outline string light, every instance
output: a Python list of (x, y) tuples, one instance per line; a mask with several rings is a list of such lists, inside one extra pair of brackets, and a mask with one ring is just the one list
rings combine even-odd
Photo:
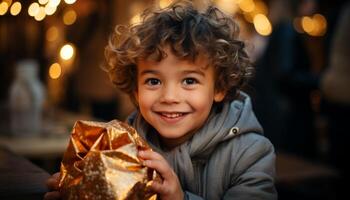
[(54, 79), (58, 79), (61, 76), (62, 72), (62, 68), (60, 64), (56, 63), (52, 64), (49, 68), (49, 74), (50, 78)]
[(67, 44), (63, 46), (60, 51), (60, 55), (63, 60), (68, 60), (72, 58), (74, 54), (74, 48), (72, 44)]
[(38, 13), (34, 16), (35, 20), (40, 21), (42, 21), (46, 16), (45, 10), (44, 7), (39, 7), (39, 9)]
[[(29, 7), (28, 8), (28, 15), (35, 18), (35, 20), (40, 21), (44, 19), (46, 15), (53, 15), (56, 11), (61, 1), (62, 0), (39, 0), (36, 2), (31, 3)], [(19, 1), (12, 3), (12, 0), (2, 0), (0, 4), (0, 16), (6, 14), (8, 10), (10, 11), (11, 15), (15, 16), (19, 14), (20, 13), (22, 8), (22, 4)], [(77, 17), (77, 16), (74, 10), (73, 12), (75, 13), (70, 12), (66, 14), (68, 14), (67, 19), (65, 23), (67, 25), (73, 24), (75, 21)], [(64, 1), (68, 4), (73, 4), (77, 1), (75, 0), (66, 0)]]
[(15, 16), (19, 14), (22, 8), (22, 6), (20, 2), (17, 2), (13, 3), (10, 9), (10, 11), (11, 15)]
[(76, 2), (76, 0), (64, 0), (66, 4), (72, 4)]
[(9, 7), (9, 5), (5, 2), (1, 2), (0, 5), (0, 15), (5, 15)]
[(50, 4), (46, 4), (45, 7), (45, 11), (46, 15), (52, 15), (56, 12), (57, 8), (57, 7)]
[(38, 2), (42, 5), (43, 5), (47, 4), (49, 0), (38, 0)]
[(30, 17), (31, 16), (33, 17), (38, 14), (39, 10), (39, 6), (40, 7), (38, 3), (34, 2), (31, 4), (30, 5), (28, 9), (28, 13)]
[(76, 12), (72, 9), (68, 9), (70, 10), (66, 10), (63, 15), (63, 21), (65, 25), (73, 25), (71, 24), (75, 23), (77, 16)]
[(266, 36), (271, 34), (272, 30), (272, 26), (270, 22), (266, 16), (262, 14), (257, 14), (254, 18), (253, 20), (254, 26), (257, 32), (261, 35)]
[[(295, 29), (299, 32), (304, 32), (312, 36), (323, 36), (325, 33), (327, 29), (327, 21), (325, 17), (323, 15), (319, 14), (315, 14), (312, 16), (304, 16), (299, 20), (295, 19), (295, 23), (294, 25)], [(300, 23), (300, 26), (302, 30), (300, 30), (299, 25)]]

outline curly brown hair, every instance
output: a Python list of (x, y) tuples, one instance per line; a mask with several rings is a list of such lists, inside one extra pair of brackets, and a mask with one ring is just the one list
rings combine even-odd
[(164, 47), (169, 46), (173, 53), (180, 59), (186, 59), (194, 61), (200, 53), (204, 53), (209, 59), (209, 64), (215, 67), (215, 89), (218, 91), (226, 91), (226, 95), (224, 101), (229, 101), (234, 99), (238, 90), (243, 86), (252, 75), (254, 71), (247, 54), (244, 49), (245, 44), (238, 39), (239, 31), (238, 26), (231, 17), (225, 14), (213, 5), (209, 5), (206, 10), (200, 11), (189, 1), (182, 1), (174, 3), (165, 9), (150, 9), (143, 11), (141, 23), (128, 26), (117, 26), (105, 50), (107, 65), (107, 69), (111, 79), (117, 87), (128, 94), (134, 100), (133, 94), (137, 89), (137, 61), (140, 59), (150, 59), (159, 61), (165, 57)]

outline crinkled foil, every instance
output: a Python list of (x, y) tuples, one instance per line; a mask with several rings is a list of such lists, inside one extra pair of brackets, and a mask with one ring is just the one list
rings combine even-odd
[(154, 171), (142, 165), (142, 161), (137, 156), (138, 149), (150, 149), (146, 142), (138, 135), (134, 129), (124, 122), (114, 120), (107, 123), (88, 121), (77, 121), (73, 128), (69, 144), (62, 160), (60, 172), (61, 173), (59, 186), (63, 199), (87, 199), (120, 200), (133, 199), (137, 200), (146, 199), (157, 199), (156, 195), (150, 191), (148, 186), (156, 176)]

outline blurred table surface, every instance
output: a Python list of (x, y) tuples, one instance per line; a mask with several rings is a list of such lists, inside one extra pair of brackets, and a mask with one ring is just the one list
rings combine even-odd
[(28, 200), (35, 199), (42, 199), (44, 194), (47, 190), (45, 183), (50, 175), (45, 171), (24, 158), (15, 154), (7, 149), (0, 147), (0, 199), (24, 199)]
[(43, 158), (58, 157), (62, 155), (68, 144), (69, 140), (69, 134), (63, 136), (57, 137), (58, 136), (52, 137), (53, 136), (45, 137), (30, 137), (26, 138), (16, 137), (6, 137), (0, 136), (0, 146), (3, 146), (9, 149), (13, 152), (19, 155), (30, 158), (36, 158), (38, 159)]
[(90, 116), (74, 113), (63, 111), (56, 111), (54, 116), (52, 116), (49, 118), (44, 118), (43, 123), (42, 129), (41, 133), (34, 136), (13, 136), (10, 132), (9, 128), (1, 129), (0, 134), (0, 145), (7, 148), (18, 155), (20, 155), (28, 158), (41, 159), (48, 159), (62, 156), (68, 144), (69, 140), (70, 133), (74, 125), (77, 120), (93, 120)]

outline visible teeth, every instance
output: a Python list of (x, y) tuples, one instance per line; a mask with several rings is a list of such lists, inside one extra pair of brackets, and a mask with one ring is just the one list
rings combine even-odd
[(175, 118), (179, 117), (183, 115), (182, 113), (162, 113), (160, 114), (168, 118)]

